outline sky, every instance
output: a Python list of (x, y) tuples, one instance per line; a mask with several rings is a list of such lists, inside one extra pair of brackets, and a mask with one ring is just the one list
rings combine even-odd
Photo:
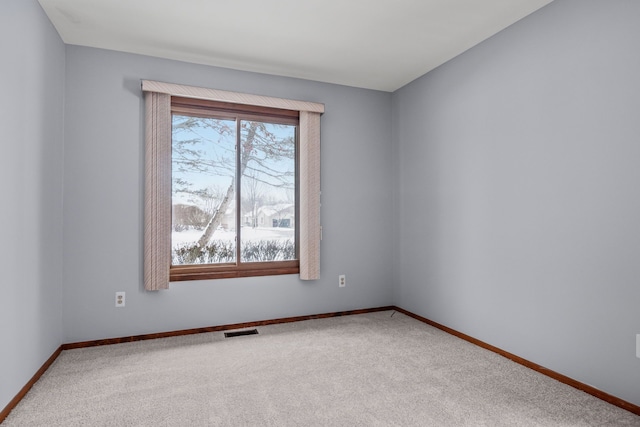
[[(173, 115), (173, 142), (174, 146), (173, 157), (173, 203), (194, 204), (194, 196), (181, 192), (176, 192), (179, 186), (174, 185), (177, 179), (186, 181), (192, 184), (189, 188), (193, 190), (211, 188), (216, 189), (223, 195), (234, 179), (234, 175), (236, 127), (234, 120), (216, 119), (200, 119), (196, 122), (200, 125), (187, 128), (179, 125), (192, 118), (180, 115)], [(192, 143), (182, 145), (190, 150), (186, 157), (193, 159), (200, 159), (210, 165), (206, 171), (181, 170), (176, 162), (179, 158), (176, 149), (184, 141), (192, 141)], [(277, 144), (284, 144), (289, 139), (293, 140), (296, 131), (295, 126), (270, 124), (265, 125), (266, 129), (275, 135)], [(268, 168), (284, 172), (295, 173), (295, 162), (292, 158), (281, 161), (266, 158), (264, 165)], [(261, 184), (259, 189), (264, 193), (270, 190), (273, 199), (280, 201), (286, 201), (292, 197), (285, 190)], [(274, 181), (272, 177), (257, 172), (257, 176), (263, 181)], [(210, 127), (200, 126), (206, 122), (215, 123), (216, 129)], [(261, 169), (255, 162), (250, 162), (249, 167)], [(287, 179), (291, 187), (294, 183), (294, 176)], [(223, 129), (229, 132), (220, 132), (216, 130)]]

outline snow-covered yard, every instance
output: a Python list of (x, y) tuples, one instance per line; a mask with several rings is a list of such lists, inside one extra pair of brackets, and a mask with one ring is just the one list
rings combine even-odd
[[(283, 241), (294, 239), (295, 230), (291, 228), (263, 227), (241, 227), (241, 238), (243, 242), (266, 240), (274, 240)], [(196, 242), (202, 234), (202, 230), (191, 229), (178, 232), (172, 231), (172, 247), (182, 246), (184, 244), (192, 244)], [(221, 228), (214, 232), (211, 240), (235, 241), (235, 230), (225, 230)]]

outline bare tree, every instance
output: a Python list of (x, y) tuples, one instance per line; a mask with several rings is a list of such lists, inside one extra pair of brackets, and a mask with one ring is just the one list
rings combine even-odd
[(264, 192), (264, 183), (259, 180), (256, 171), (252, 170), (245, 175), (245, 179), (243, 179), (243, 209), (251, 213), (252, 222), (251, 225), (254, 229), (257, 225), (258, 206), (262, 200)]
[[(282, 138), (269, 130), (269, 124), (256, 121), (242, 121), (240, 128), (241, 134), (237, 144), (228, 144), (229, 138), (235, 137), (235, 120), (182, 116), (174, 116), (173, 131), (173, 168), (179, 172), (197, 173), (230, 177), (229, 184), (217, 207), (213, 212), (198, 242), (199, 247), (206, 246), (215, 231), (222, 222), (225, 214), (234, 198), (236, 186), (236, 172), (242, 177), (248, 176), (257, 183), (263, 183), (273, 187), (286, 189), (292, 187), (294, 171), (283, 171), (274, 166), (278, 162), (285, 159), (295, 159), (295, 145), (293, 137)], [(212, 156), (197, 147), (204, 142), (217, 144), (217, 149)], [(184, 179), (174, 179), (174, 184), (186, 188), (193, 184)], [(236, 156), (236, 147), (240, 150), (238, 163)], [(181, 133), (187, 134), (189, 138), (180, 138)], [(214, 135), (213, 140), (205, 135)]]

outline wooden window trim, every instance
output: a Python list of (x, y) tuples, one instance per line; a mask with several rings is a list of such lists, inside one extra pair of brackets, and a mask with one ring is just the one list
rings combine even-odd
[(259, 106), (236, 104), (225, 102), (171, 96), (171, 103), (172, 111), (183, 113), (195, 112), (198, 114), (206, 114), (210, 112), (217, 117), (224, 115), (225, 111), (232, 114), (230, 115), (241, 114), (258, 117), (267, 117), (277, 119), (293, 119), (297, 124), (300, 115), (299, 111)]
[(250, 263), (215, 265), (191, 265), (171, 266), (170, 271), (170, 281), (175, 282), (179, 281), (200, 280), (228, 278), (247, 277), (276, 275), (299, 274), (299, 260), (292, 260), (290, 261), (266, 262)]

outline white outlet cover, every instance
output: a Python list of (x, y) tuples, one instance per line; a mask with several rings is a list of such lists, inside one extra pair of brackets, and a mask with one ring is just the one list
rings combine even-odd
[(115, 307), (122, 308), (120, 307), (125, 307), (125, 292), (116, 292), (115, 297)]
[(636, 337), (636, 355), (639, 359), (640, 357), (640, 334), (637, 334)]

